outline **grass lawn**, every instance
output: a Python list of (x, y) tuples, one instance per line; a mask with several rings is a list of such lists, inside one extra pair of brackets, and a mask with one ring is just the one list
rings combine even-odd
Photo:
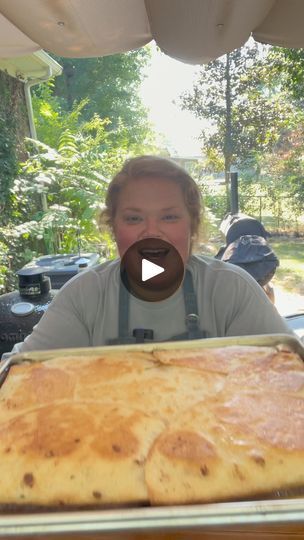
[(295, 293), (304, 295), (304, 238), (272, 237), (269, 242), (273, 250), (279, 259), (280, 265), (277, 269), (273, 282), (278, 285), (287, 290)]

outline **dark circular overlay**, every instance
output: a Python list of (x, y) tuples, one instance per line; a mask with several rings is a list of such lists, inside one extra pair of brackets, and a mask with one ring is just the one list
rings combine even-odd
[(173, 245), (163, 240), (156, 238), (146, 238), (136, 242), (128, 248), (121, 261), (120, 272), (121, 278), (130, 293), (139, 299), (150, 302), (165, 300), (175, 293), (180, 286), (184, 276), (184, 264), (179, 253)]

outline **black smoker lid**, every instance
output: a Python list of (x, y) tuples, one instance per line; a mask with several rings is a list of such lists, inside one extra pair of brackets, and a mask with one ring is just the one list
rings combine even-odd
[(19, 282), (19, 291), (22, 296), (37, 296), (48, 293), (51, 287), (50, 280), (49, 276), (44, 275), (48, 268), (42, 267), (28, 267), (17, 271)]

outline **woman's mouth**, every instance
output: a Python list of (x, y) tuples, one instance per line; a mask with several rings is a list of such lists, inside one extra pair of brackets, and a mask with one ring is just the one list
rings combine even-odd
[(154, 261), (158, 261), (163, 258), (169, 253), (169, 249), (167, 248), (143, 248), (139, 250), (140, 255), (144, 258), (153, 262)]

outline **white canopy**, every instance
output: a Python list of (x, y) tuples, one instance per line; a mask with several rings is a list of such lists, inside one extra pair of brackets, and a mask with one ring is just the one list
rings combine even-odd
[(141, 47), (153, 39), (166, 54), (188, 63), (204, 63), (236, 48), (245, 43), (251, 34), (257, 41), (288, 47), (304, 47), (304, 0), (0, 0), (0, 58), (14, 57), (29, 54), (42, 48), (61, 56), (74, 57), (87, 57), (108, 55)]
[(0, 0), (0, 57), (5, 58), (28, 54), (41, 49), (52, 52), (61, 56), (80, 57), (101, 56), (138, 48), (154, 39), (162, 50), (170, 56), (189, 63), (204, 63), (240, 46), (252, 35), (257, 41), (288, 47), (304, 47), (304, 0), (298, 0)]

